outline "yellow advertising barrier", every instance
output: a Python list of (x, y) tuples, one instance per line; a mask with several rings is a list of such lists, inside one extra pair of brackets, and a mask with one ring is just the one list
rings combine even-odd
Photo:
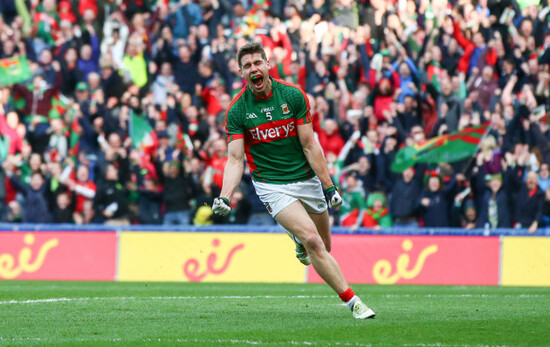
[(304, 283), (306, 276), (306, 268), (295, 259), (294, 244), (286, 234), (221, 233), (122, 232), (120, 235), (118, 277), (119, 281), (172, 281), (195, 282), (279, 282)]
[(546, 237), (504, 237), (502, 247), (502, 285), (515, 286), (550, 286), (550, 238)]

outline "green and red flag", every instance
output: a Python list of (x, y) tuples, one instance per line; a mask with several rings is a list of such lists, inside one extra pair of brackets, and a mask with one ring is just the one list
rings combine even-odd
[(74, 115), (69, 128), (69, 155), (77, 157), (79, 150), (79, 143), (81, 131), (82, 130), (80, 126), (78, 121), (78, 117), (75, 116)]
[(235, 29), (234, 34), (236, 36), (247, 36), (253, 33), (257, 29), (259, 28), (260, 24), (260, 19), (257, 14), (258, 10), (263, 7), (267, 7), (271, 6), (271, 1), (267, 0), (257, 0), (250, 9), (247, 14), (244, 21)]
[(184, 133), (181, 125), (179, 125), (178, 131), (174, 145), (174, 148), (180, 150), (183, 154), (186, 149), (193, 149), (193, 144), (190, 137), (187, 133)]
[(19, 56), (8, 58), (0, 59), (0, 86), (7, 86), (15, 84), (21, 83), (29, 79), (32, 75), (29, 64), (26, 57)]
[(131, 112), (130, 123), (130, 136), (132, 141), (133, 147), (137, 149), (141, 152), (148, 151), (157, 147), (158, 143), (157, 137), (155, 132), (149, 123), (146, 116), (141, 116), (135, 113), (136, 112)]
[(478, 126), (469, 127), (453, 133), (442, 135), (402, 149), (397, 153), (391, 167), (392, 171), (398, 173), (402, 172), (418, 163), (429, 163), (454, 162), (462, 160), (472, 156), (477, 152), (480, 142), (484, 137), (489, 127), (489, 122)]
[(427, 70), (426, 68), (427, 77), (428, 79), (437, 91), (439, 92), (441, 91), (440, 87), (440, 83), (441, 77), (443, 73), (443, 70), (438, 62), (433, 61), (428, 64)]
[(68, 107), (70, 100), (62, 94), (60, 93), (56, 93), (51, 99), (50, 118), (53, 116), (63, 116)]
[(26, 102), (24, 98), (21, 94), (17, 93), (14, 93), (10, 98), (9, 102), (8, 103), (13, 105), (14, 106), (16, 110), (22, 110), (25, 108), (26, 104)]

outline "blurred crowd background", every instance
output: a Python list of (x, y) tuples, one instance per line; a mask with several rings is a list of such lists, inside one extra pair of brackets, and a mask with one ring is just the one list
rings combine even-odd
[[(525, 0), (183, 0), (0, 0), (0, 86), (0, 159), (0, 217), (4, 222), (140, 224), (270, 224), (274, 223), (254, 193), (248, 171), (232, 201), (233, 211), (226, 219), (213, 216), (210, 205), (220, 190), (226, 158), (225, 112), (235, 94), (244, 86), (235, 57), (239, 47), (251, 40), (262, 41), (271, 62), (271, 75), (302, 87), (309, 97), (315, 130), (334, 179), (344, 194), (344, 205), (331, 214), (332, 222), (354, 230), (360, 227), (379, 228), (398, 226), (485, 228), (522, 227), (532, 232), (550, 224), (550, 32), (548, 0)], [(475, 156), (455, 163), (417, 164), (401, 173), (390, 170), (398, 149), (479, 124), (490, 124)], [(22, 69), (29, 68), (29, 79), (20, 83), (10, 83), (5, 77), (14, 61)]]

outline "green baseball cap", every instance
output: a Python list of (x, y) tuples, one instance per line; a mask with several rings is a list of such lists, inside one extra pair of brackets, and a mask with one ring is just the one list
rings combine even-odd
[(88, 89), (88, 84), (85, 82), (81, 81), (76, 84), (76, 90), (79, 91), (87, 91)]

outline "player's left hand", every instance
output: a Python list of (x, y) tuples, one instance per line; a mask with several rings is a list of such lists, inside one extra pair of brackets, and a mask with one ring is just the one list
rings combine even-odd
[(340, 194), (339, 193), (338, 188), (334, 185), (332, 185), (325, 189), (325, 197), (329, 208), (333, 208), (338, 207), (342, 204), (343, 200)]

